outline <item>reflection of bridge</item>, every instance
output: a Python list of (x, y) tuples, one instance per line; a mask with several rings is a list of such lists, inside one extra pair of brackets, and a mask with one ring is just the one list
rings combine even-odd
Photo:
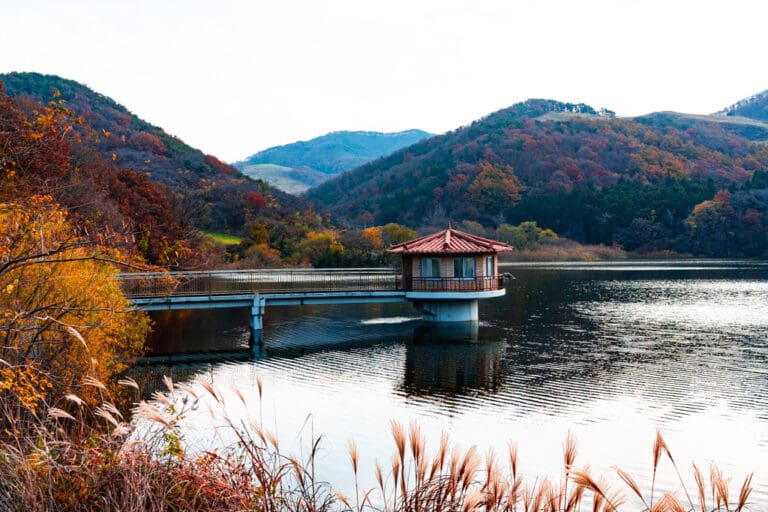
[(466, 319), (465, 308), (472, 309), (477, 320), (477, 299), (504, 295), (504, 279), (497, 276), (472, 278), (411, 278), (404, 281), (400, 273), (392, 269), (370, 268), (366, 269), (322, 269), (233, 270), (194, 272), (157, 272), (120, 274), (119, 279), (124, 292), (135, 307), (146, 310), (202, 309), (248, 307), (251, 311), (251, 325), (255, 340), (259, 338), (266, 306), (318, 304), (332, 304), (413, 301), (418, 308), (423, 301), (441, 305), (444, 311), (440, 321), (452, 321), (451, 313), (455, 308)]

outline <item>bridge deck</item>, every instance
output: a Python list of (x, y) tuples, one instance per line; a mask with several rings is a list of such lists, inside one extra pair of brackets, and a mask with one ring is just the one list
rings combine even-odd
[(424, 313), (440, 321), (477, 321), (477, 299), (494, 297), (504, 295), (504, 279), (499, 276), (468, 278), (411, 278), (404, 283), (400, 273), (392, 269), (369, 268), (324, 270), (306, 269), (274, 270), (251, 270), (120, 274), (119, 279), (124, 293), (135, 307), (148, 311), (187, 309), (250, 308), (252, 330), (255, 340), (260, 334), (265, 308), (270, 305), (279, 306), (313, 304), (338, 304), (415, 301)]
[(323, 292), (311, 291), (309, 292), (272, 293), (263, 294), (255, 293), (230, 295), (226, 294), (177, 296), (139, 297), (130, 299), (132, 304), (146, 311), (153, 311), (183, 309), (209, 309), (234, 308), (301, 305), (316, 304), (342, 304), (396, 302), (407, 302), (406, 291), (365, 291)]
[(129, 299), (231, 295), (247, 295), (271, 293), (375, 291), (398, 291), (402, 289), (400, 273), (392, 269), (370, 268), (368, 269), (338, 269), (326, 270), (304, 269), (209, 271), (195, 272), (157, 272), (120, 274), (119, 278), (123, 291)]

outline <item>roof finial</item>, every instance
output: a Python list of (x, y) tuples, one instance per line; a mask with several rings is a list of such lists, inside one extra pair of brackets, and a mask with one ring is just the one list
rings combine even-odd
[(448, 221), (448, 225), (447, 229), (450, 229), (448, 230), (452, 229), (451, 227), (451, 223), (452, 222)]

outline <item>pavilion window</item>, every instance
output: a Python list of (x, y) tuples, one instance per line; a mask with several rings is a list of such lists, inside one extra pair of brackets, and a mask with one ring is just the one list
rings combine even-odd
[(422, 278), (431, 278), (435, 279), (440, 278), (441, 274), (440, 268), (441, 266), (441, 262), (439, 258), (422, 258), (421, 263), (421, 272)]
[(494, 257), (492, 256), (486, 256), (485, 259), (485, 276), (488, 277), (493, 277), (495, 273), (494, 272)]
[(454, 278), (470, 279), (475, 277), (475, 257), (454, 257)]

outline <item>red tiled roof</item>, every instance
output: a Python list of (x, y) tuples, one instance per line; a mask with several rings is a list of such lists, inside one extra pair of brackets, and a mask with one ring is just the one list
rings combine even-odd
[(507, 244), (462, 232), (449, 227), (448, 229), (399, 244), (391, 246), (387, 252), (402, 254), (491, 254), (501, 252), (512, 251), (513, 247)]

